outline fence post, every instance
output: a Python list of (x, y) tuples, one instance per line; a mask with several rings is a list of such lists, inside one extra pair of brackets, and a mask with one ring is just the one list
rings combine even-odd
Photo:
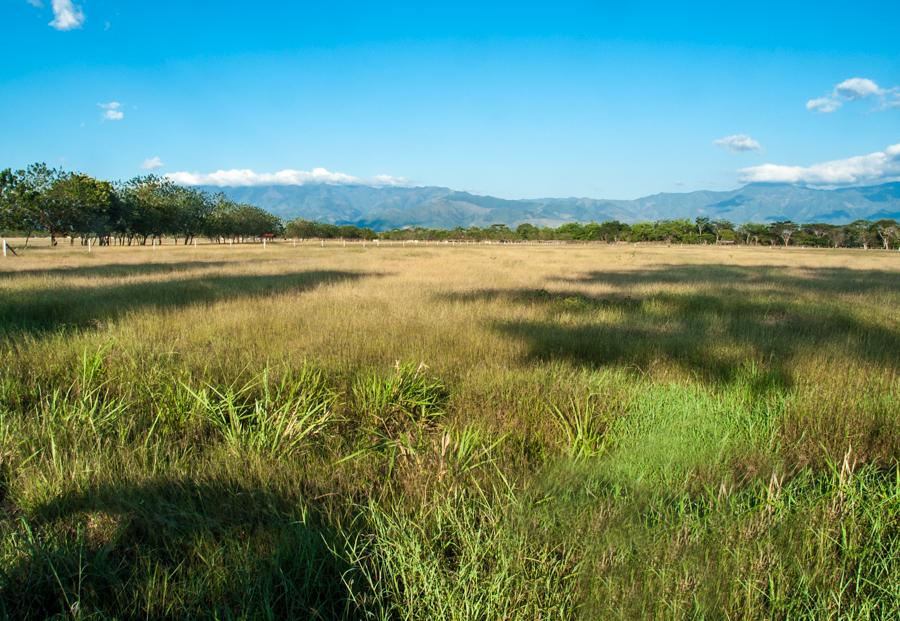
[(3, 257), (7, 257), (7, 244), (5, 239), (6, 238), (2, 239), (2, 251)]

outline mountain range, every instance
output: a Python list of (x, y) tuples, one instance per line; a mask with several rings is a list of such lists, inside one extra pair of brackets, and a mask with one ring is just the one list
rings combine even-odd
[(697, 191), (682, 193), (662, 193), (631, 200), (579, 198), (549, 198), (513, 200), (469, 193), (442, 187), (410, 187), (320, 184), (225, 187), (202, 187), (205, 191), (225, 193), (232, 200), (253, 204), (287, 220), (297, 218), (337, 224), (351, 224), (381, 230), (408, 227), (448, 228), (505, 224), (512, 227), (525, 222), (541, 226), (557, 226), (564, 223), (617, 220), (629, 223), (641, 221), (704, 217), (729, 220), (736, 223), (790, 220), (803, 223), (820, 222), (839, 224), (861, 219), (900, 218), (900, 181), (872, 186), (831, 189), (820, 189), (794, 185), (753, 183), (732, 191)]

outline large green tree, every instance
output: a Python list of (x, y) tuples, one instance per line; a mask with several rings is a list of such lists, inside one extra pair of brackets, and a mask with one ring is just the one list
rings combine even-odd
[(99, 180), (81, 173), (63, 173), (56, 178), (48, 191), (48, 201), (53, 207), (60, 231), (68, 234), (73, 242), (76, 235), (86, 239), (90, 237), (97, 237), (105, 241), (111, 235), (114, 220), (113, 215), (118, 198), (111, 183)]
[(68, 232), (70, 224), (71, 212), (63, 202), (57, 201), (51, 190), (62, 175), (61, 171), (49, 167), (43, 163), (36, 163), (14, 173), (13, 189), (11, 193), (13, 226), (26, 232), (26, 245), (31, 234), (38, 229), (50, 234), (51, 245), (56, 245), (58, 237)]

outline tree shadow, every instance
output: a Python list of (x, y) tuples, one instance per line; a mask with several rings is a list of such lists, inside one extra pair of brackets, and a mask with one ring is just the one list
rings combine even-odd
[(228, 261), (183, 261), (177, 262), (142, 263), (137, 264), (117, 263), (81, 266), (68, 266), (48, 268), (20, 269), (0, 272), (0, 278), (9, 280), (28, 277), (79, 277), (102, 278), (122, 278), (134, 276), (177, 273), (225, 266), (235, 264)]
[[(603, 284), (621, 288), (645, 285), (684, 285), (716, 287), (723, 285), (748, 287), (761, 286), (769, 290), (781, 289), (788, 293), (807, 292), (842, 294), (881, 292), (900, 292), (900, 273), (895, 271), (820, 267), (797, 267), (786, 265), (741, 266), (704, 264), (669, 266), (638, 270), (592, 271), (577, 277), (560, 279), (561, 282), (586, 285)], [(794, 274), (786, 273), (786, 270), (793, 270)]]
[(233, 300), (307, 291), (323, 285), (381, 275), (375, 273), (329, 270), (315, 270), (272, 275), (255, 275), (251, 274), (229, 275), (215, 274), (148, 282), (106, 283), (84, 287), (69, 285), (16, 292), (4, 292), (0, 297), (0, 337), (94, 327), (142, 308), (171, 309), (226, 300)]
[(339, 537), (325, 516), (307, 505), (299, 493), (290, 497), (266, 487), (250, 487), (238, 481), (184, 479), (159, 479), (139, 484), (115, 484), (63, 495), (36, 508), (28, 517), (28, 541), (17, 565), (0, 569), (0, 617), (22, 619), (100, 614), (115, 618), (289, 618), (330, 619), (348, 616), (348, 591), (342, 577), (351, 568), (334, 551), (340, 549)]
[[(828, 294), (852, 294), (871, 291), (900, 292), (900, 276), (887, 272), (838, 269), (806, 270), (796, 277), (771, 266), (754, 268), (698, 265), (661, 269), (590, 273), (583, 277), (553, 281), (588, 285), (603, 284), (613, 288), (608, 294), (589, 293), (573, 288), (562, 290), (532, 289), (491, 289), (443, 297), (458, 302), (497, 301), (536, 309), (543, 318), (530, 320), (497, 318), (490, 323), (493, 329), (527, 344), (527, 358), (538, 361), (563, 360), (585, 367), (625, 366), (647, 371), (662, 361), (710, 383), (729, 383), (748, 379), (754, 392), (792, 386), (792, 360), (802, 352), (831, 348), (893, 370), (900, 368), (900, 323), (894, 328), (865, 320), (842, 305), (828, 304)], [(798, 296), (797, 291), (814, 291), (826, 294), (814, 301)], [(755, 373), (749, 373), (748, 365), (755, 365)]]

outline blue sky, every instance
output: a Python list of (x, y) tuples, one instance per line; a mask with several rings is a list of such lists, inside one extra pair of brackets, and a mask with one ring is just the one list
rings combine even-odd
[(116, 2), (104, 0), (0, 0), (0, 168), (40, 161), (116, 180), (151, 171), (185, 181), (244, 183), (329, 181), (439, 185), (506, 197), (575, 196), (630, 198), (657, 192), (733, 188), (747, 181), (785, 181), (827, 186), (877, 182), (900, 177), (900, 2), (523, 2), (383, 3), (329, 2)]

